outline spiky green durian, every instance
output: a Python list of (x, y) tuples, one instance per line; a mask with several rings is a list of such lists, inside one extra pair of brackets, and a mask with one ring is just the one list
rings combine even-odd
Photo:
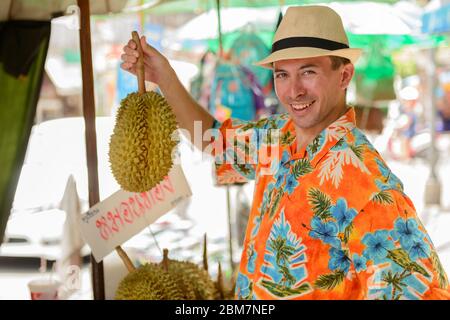
[(130, 93), (122, 102), (117, 114), (114, 130), (110, 140), (109, 158), (113, 175), (123, 190), (134, 192), (146, 192), (161, 182), (169, 172), (173, 164), (172, 157), (173, 148), (178, 144), (177, 125), (175, 116), (167, 102), (161, 95), (155, 92), (147, 92), (143, 94)]
[(160, 266), (155, 264), (150, 263), (140, 267), (127, 275), (120, 283), (116, 292), (115, 300), (179, 300), (186, 299), (183, 293), (173, 277), (169, 274), (162, 270)]
[(162, 272), (166, 272), (177, 285), (180, 290), (183, 294), (183, 299), (189, 300), (193, 300), (198, 299), (196, 292), (195, 284), (192, 283), (188, 277), (187, 279), (185, 272), (179, 268), (177, 264), (171, 263), (174, 261), (169, 262), (167, 272), (162, 265), (161, 267)]
[(173, 260), (169, 259), (168, 267), (168, 272), (173, 275), (176, 275), (176, 278), (184, 278), (186, 282), (188, 282), (193, 289), (195, 296), (193, 299), (198, 300), (213, 300), (216, 295), (216, 289), (215, 284), (206, 270), (202, 269), (195, 264), (190, 262)]

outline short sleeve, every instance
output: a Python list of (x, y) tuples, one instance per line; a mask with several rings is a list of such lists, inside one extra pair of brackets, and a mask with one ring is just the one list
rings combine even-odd
[(228, 119), (222, 123), (215, 121), (213, 124), (213, 146), (211, 151), (215, 162), (215, 166), (216, 180), (217, 184), (225, 184), (244, 183), (254, 179), (257, 163), (258, 139), (254, 129), (255, 123), (236, 119)]
[(351, 261), (350, 276), (355, 285), (353, 287), (360, 292), (352, 291), (352, 298), (369, 299), (450, 299), (450, 293), (447, 277), (431, 240), (425, 228), (421, 222), (410, 199), (400, 191), (392, 190), (385, 190), (382, 196), (374, 198), (361, 210), (352, 222), (351, 231), (348, 243), (348, 257)]

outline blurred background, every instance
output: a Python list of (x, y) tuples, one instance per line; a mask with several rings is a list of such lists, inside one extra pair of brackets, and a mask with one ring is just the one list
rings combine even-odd
[[(135, 29), (168, 58), (184, 85), (199, 102), (220, 120), (230, 117), (253, 121), (283, 111), (276, 98), (271, 71), (251, 65), (268, 54), (275, 29), (288, 6), (302, 4), (320, 4), (330, 6), (340, 14), (349, 37), (350, 46), (362, 48), (364, 53), (356, 65), (356, 73), (348, 92), (348, 102), (357, 110), (357, 122), (386, 160), (395, 174), (401, 179), (436, 247), (445, 269), (450, 272), (450, 139), (450, 1), (330, 1), (172, 0), (91, 0), (90, 30), (98, 162), (99, 196), (101, 201), (120, 189), (109, 170), (108, 145), (119, 103), (129, 93), (137, 90), (137, 79), (119, 68), (122, 49)], [(89, 196), (82, 88), (82, 56), (80, 52), (80, 13), (75, 1), (2, 0), (0, 4), (0, 77), (1, 85), (0, 118), (0, 198), (0, 231), (5, 233), (0, 248), (0, 299), (30, 299), (27, 283), (34, 278), (63, 278), (68, 284), (61, 296), (66, 299), (92, 299), (90, 252), (78, 234), (73, 217), (89, 209)], [(201, 263), (203, 238), (207, 233), (210, 274), (216, 278), (219, 261), (226, 277), (231, 279), (239, 262), (244, 231), (253, 193), (253, 183), (220, 187), (215, 183), (212, 160), (196, 150), (183, 138), (179, 148), (184, 172), (194, 195), (122, 246), (137, 264), (147, 261), (161, 261), (161, 248), (169, 248), (171, 257)], [(104, 260), (106, 298), (111, 300), (119, 280), (127, 273), (119, 258), (113, 253)]]

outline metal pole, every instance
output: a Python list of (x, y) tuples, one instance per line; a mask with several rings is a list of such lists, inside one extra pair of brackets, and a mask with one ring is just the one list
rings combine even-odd
[[(90, 207), (99, 202), (99, 189), (98, 180), (97, 157), (97, 149), (96, 140), (94, 86), (93, 76), (92, 57), (90, 27), (90, 13), (89, 0), (76, 0), (80, 9), (80, 43), (81, 57), (83, 96), (83, 114), (85, 122), (86, 153), (88, 170), (89, 202)], [(103, 262), (97, 263), (91, 254), (93, 294), (95, 300), (105, 300)]]
[(436, 81), (435, 72), (436, 74), (435, 55), (436, 50), (434, 47), (429, 49), (429, 59), (430, 61), (427, 75), (428, 75), (429, 90), (428, 91), (429, 95), (428, 98), (430, 114), (430, 131), (431, 137), (429, 153), (430, 174), (426, 184), (425, 195), (425, 205), (441, 205), (441, 185), (436, 170), (436, 166), (438, 161), (439, 155), (436, 148), (436, 117), (437, 109), (434, 89), (436, 86)]

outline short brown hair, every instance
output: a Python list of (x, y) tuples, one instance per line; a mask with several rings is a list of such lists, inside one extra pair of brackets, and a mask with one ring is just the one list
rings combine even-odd
[(335, 56), (330, 56), (330, 59), (332, 64), (331, 66), (333, 70), (334, 70), (338, 69), (341, 65), (345, 65), (352, 62), (348, 59), (343, 57)]

